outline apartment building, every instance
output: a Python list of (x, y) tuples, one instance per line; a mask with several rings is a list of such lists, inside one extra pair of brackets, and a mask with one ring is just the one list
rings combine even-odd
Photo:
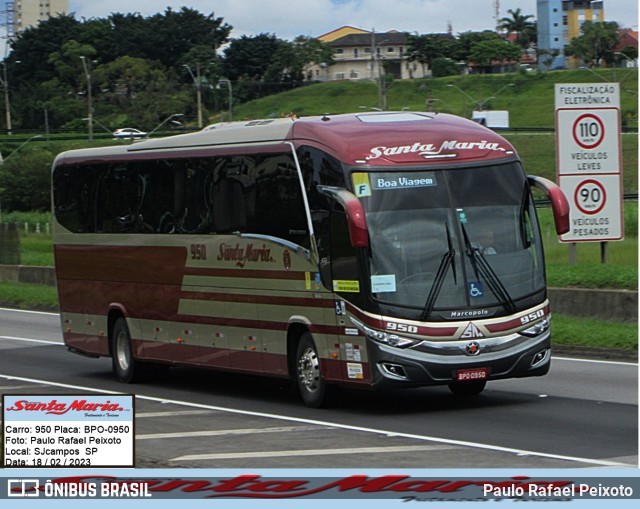
[(5, 20), (7, 36), (10, 38), (22, 30), (28, 27), (37, 25), (39, 22), (56, 15), (68, 13), (68, 0), (13, 0), (15, 1), (5, 2)]
[(564, 47), (574, 38), (579, 36), (582, 25), (585, 21), (600, 22), (605, 21), (603, 0), (537, 0), (538, 34), (538, 48), (544, 52), (556, 50), (560, 53), (553, 61), (549, 68), (561, 68), (578, 65), (575, 59), (566, 59), (563, 55)]

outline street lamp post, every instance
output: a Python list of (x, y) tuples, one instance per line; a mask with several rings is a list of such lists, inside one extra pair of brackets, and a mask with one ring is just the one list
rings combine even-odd
[(506, 88), (515, 86), (514, 82), (503, 86), (491, 96), (488, 97), (483, 100), (479, 101), (470, 96), (470, 95), (455, 85), (453, 84), (447, 84), (447, 88), (448, 87), (454, 88), (464, 95), (474, 103), (478, 109), (478, 110), (482, 111), (486, 102), (493, 98)]
[(161, 127), (167, 123), (168, 122), (177, 117), (181, 117), (185, 115), (181, 113), (177, 113), (171, 115), (165, 119), (157, 126), (150, 132), (147, 134), (146, 138), (148, 138)]
[(202, 108), (202, 93), (201, 88), (202, 84), (200, 74), (200, 65), (199, 62), (196, 66), (196, 74), (195, 77), (189, 65), (185, 64), (183, 65), (188, 71), (190, 75), (194, 82), (196, 88), (197, 102), (198, 125), (200, 129), (203, 127)]
[(93, 118), (83, 118), (82, 120), (89, 122), (91, 121), (94, 122), (104, 129), (106, 131), (110, 133), (111, 134), (113, 134), (113, 131), (105, 126), (104, 124), (100, 123), (97, 119)]
[(91, 72), (91, 61), (87, 60), (85, 56), (80, 56), (83, 66), (87, 83), (87, 89), (88, 111), (88, 120), (89, 140), (93, 140), (93, 122), (92, 99)]
[(9, 87), (7, 67), (6, 60), (3, 63), (3, 83), (5, 103), (6, 125), (8, 135), (12, 135), (12, 127), (10, 107), (9, 96)]
[(232, 103), (233, 99), (232, 92), (232, 85), (230, 80), (225, 78), (222, 78), (218, 80), (218, 88), (219, 88), (221, 84), (226, 84), (228, 88), (229, 92), (229, 121), (233, 120), (232, 119)]
[[(35, 139), (43, 137), (40, 135), (36, 135), (31, 137), (22, 143), (12, 152), (7, 157), (3, 159), (0, 153), (0, 166), (1, 166), (10, 158), (16, 153), (25, 145), (31, 141)], [(2, 223), (2, 209), (1, 198), (0, 201), (0, 223)]]
[[(622, 56), (623, 57), (630, 63), (631, 63), (631, 67), (637, 67), (637, 62), (638, 61), (634, 60), (624, 53), (622, 52), (614, 52), (614, 55)], [(6, 66), (5, 68), (5, 74), (6, 72)], [(629, 65), (626, 66), (629, 67)]]

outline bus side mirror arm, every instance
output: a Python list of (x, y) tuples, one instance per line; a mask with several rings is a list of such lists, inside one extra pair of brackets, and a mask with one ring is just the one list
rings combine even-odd
[(319, 191), (339, 203), (345, 209), (349, 230), (351, 245), (356, 248), (365, 248), (369, 246), (369, 237), (365, 213), (362, 204), (358, 198), (350, 192), (342, 188), (326, 186), (318, 186)]
[(540, 189), (546, 193), (551, 203), (554, 217), (554, 221), (557, 235), (562, 235), (570, 231), (570, 220), (569, 216), (570, 208), (568, 200), (562, 190), (554, 183), (546, 178), (534, 176), (527, 176), (530, 186)]

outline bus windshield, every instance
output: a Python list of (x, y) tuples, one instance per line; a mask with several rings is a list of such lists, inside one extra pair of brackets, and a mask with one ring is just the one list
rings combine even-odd
[(526, 307), (525, 299), (544, 290), (544, 263), (536, 215), (524, 172), (517, 162), (469, 168), (425, 169), (383, 169), (372, 172), (355, 171), (352, 175), (355, 194), (362, 202), (365, 210), (371, 245), (369, 261), (370, 285), (373, 298), (381, 303), (415, 309), (420, 320), (469, 316), (462, 311), (476, 309), (487, 315), (509, 314)]

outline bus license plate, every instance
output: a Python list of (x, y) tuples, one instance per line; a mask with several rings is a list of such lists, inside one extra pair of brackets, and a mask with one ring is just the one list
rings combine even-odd
[(483, 380), (487, 380), (489, 372), (488, 368), (475, 368), (471, 369), (463, 369), (457, 371), (457, 381), (462, 382), (466, 381)]

